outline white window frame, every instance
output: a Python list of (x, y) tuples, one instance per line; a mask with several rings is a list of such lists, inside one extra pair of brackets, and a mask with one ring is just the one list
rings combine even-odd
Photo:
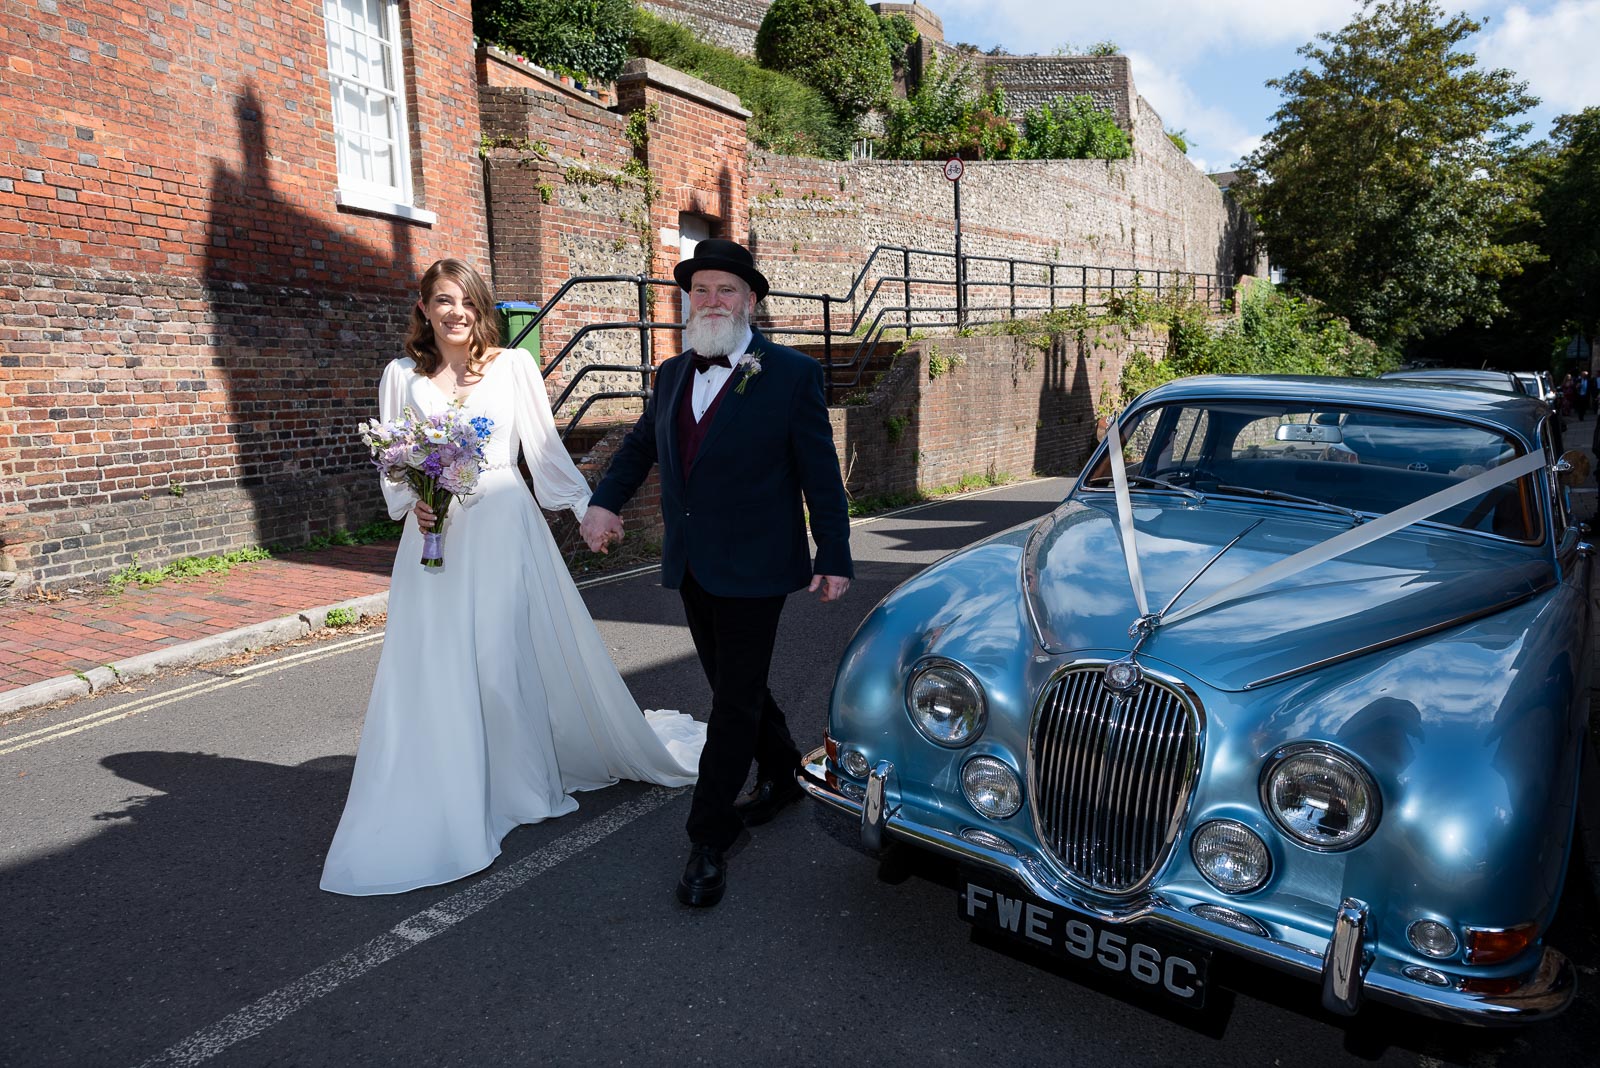
[[(338, 181), (337, 202), (340, 207), (404, 218), (429, 225), (437, 221), (437, 214), (415, 206), (413, 198), (404, 60), (398, 0), (375, 0), (382, 7), (379, 26), (364, 18), (360, 26), (345, 20), (353, 14), (347, 0), (323, 0)], [(347, 69), (342, 44), (346, 34), (362, 35), (377, 42), (382, 59), (379, 84)], [(373, 133), (362, 120), (366, 113), (345, 109), (345, 91), (350, 88), (381, 101), (386, 109), (393, 140)], [(379, 157), (362, 144), (384, 143), (391, 154), (394, 182), (368, 176), (379, 168)], [(363, 0), (364, 12), (374, 0)]]

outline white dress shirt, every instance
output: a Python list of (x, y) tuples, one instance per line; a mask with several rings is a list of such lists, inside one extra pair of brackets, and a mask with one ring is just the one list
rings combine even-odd
[(727, 379), (737, 368), (738, 360), (747, 350), (753, 339), (753, 332), (747, 325), (742, 338), (728, 356), (731, 367), (716, 365), (695, 373), (691, 403), (694, 420), (698, 423), (720, 391)]

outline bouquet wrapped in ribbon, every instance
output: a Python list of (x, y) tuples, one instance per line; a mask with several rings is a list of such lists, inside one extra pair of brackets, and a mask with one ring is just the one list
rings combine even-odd
[(421, 566), (435, 568), (443, 566), (442, 527), (451, 501), (474, 492), (484, 465), (484, 452), (494, 421), (484, 416), (468, 417), (461, 409), (453, 407), (424, 418), (406, 406), (400, 418), (387, 422), (369, 420), (359, 426), (360, 439), (367, 445), (382, 476), (393, 483), (409, 485), (437, 517), (433, 531), (425, 533)]

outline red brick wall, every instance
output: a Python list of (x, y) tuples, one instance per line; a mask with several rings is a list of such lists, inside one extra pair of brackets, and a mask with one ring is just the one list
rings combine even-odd
[(360, 523), (376, 513), (376, 488), (350, 435), (354, 423), (373, 409), (376, 377), (397, 352), (415, 279), (431, 260), (453, 254), (489, 268), (480, 163), (469, 0), (402, 3), (415, 204), (438, 215), (433, 225), (339, 209), (323, 8), (313, 0), (148, 5), (77, 0), (0, 0), (0, 299), (8, 309), (0, 334), (0, 570), (20, 572), (18, 586), (55, 585), (102, 576), (138, 554), (142, 564), (243, 544), (293, 542), (332, 525)]
[[(703, 216), (711, 222), (713, 236), (746, 241), (749, 227), (746, 181), (748, 150), (747, 115), (734, 96), (650, 61), (635, 60), (617, 84), (620, 109), (649, 116), (646, 141), (638, 153), (657, 183), (657, 195), (651, 211), (656, 240), (649, 272), (655, 277), (669, 278), (680, 253), (675, 240), (682, 212)], [(652, 313), (655, 321), (676, 322), (681, 316), (680, 296), (674, 289), (658, 288)], [(678, 351), (678, 333), (658, 330), (653, 351), (657, 362)]]
[[(569, 277), (607, 275), (668, 279), (679, 254), (675, 236), (681, 211), (709, 217), (717, 233), (742, 239), (749, 225), (743, 188), (747, 143), (744, 113), (732, 96), (655, 64), (635, 61), (617, 84), (617, 111), (552, 87), (530, 73), (480, 54), (480, 64), (496, 84), (480, 88), (492, 249), (499, 298), (547, 304)], [(577, 344), (556, 370), (557, 421), (563, 425), (584, 399), (597, 392), (640, 390), (639, 374), (625, 371), (585, 372), (594, 364), (639, 365), (641, 339), (636, 331), (608, 331), (579, 336), (583, 326), (640, 319), (639, 288), (630, 281), (585, 284), (568, 291), (541, 321), (541, 350), (548, 364), (574, 338)], [(680, 316), (679, 292), (668, 284), (649, 289), (647, 315), (652, 321), (676, 323)], [(584, 419), (631, 419), (641, 410), (638, 400), (600, 401)], [(677, 352), (677, 331), (661, 328), (650, 334), (653, 363)], [(572, 397), (562, 405), (559, 391), (573, 383)]]

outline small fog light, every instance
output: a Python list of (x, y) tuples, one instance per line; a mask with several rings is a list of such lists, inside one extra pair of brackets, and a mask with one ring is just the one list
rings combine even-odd
[(1421, 954), (1436, 959), (1444, 959), (1454, 957), (1460, 945), (1454, 933), (1446, 924), (1430, 919), (1422, 919), (1412, 923), (1407, 930), (1408, 941)]
[(1266, 928), (1251, 917), (1228, 907), (1212, 904), (1196, 904), (1189, 909), (1195, 915), (1249, 934), (1265, 938), (1270, 936)]
[(973, 808), (980, 814), (991, 819), (1003, 819), (1014, 815), (1020, 807), (1022, 800), (1021, 786), (1017, 774), (1001, 760), (987, 756), (980, 756), (971, 760), (963, 767), (961, 776), (964, 795)]
[(853, 778), (865, 779), (870, 772), (870, 765), (867, 759), (859, 750), (844, 746), (841, 750), (840, 763), (844, 771)]
[(1203, 825), (1195, 832), (1191, 844), (1191, 852), (1197, 868), (1210, 883), (1227, 894), (1245, 893), (1259, 889), (1272, 873), (1270, 855), (1263, 841), (1245, 825), (1229, 820), (1216, 820)]
[(960, 833), (960, 837), (966, 842), (983, 848), (1013, 856), (1017, 855), (1015, 848), (1007, 841), (990, 832), (975, 828), (964, 828)]
[(1418, 965), (1411, 965), (1403, 968), (1403, 974), (1412, 980), (1434, 986), (1449, 986), (1449, 980), (1444, 974), (1432, 968)]

